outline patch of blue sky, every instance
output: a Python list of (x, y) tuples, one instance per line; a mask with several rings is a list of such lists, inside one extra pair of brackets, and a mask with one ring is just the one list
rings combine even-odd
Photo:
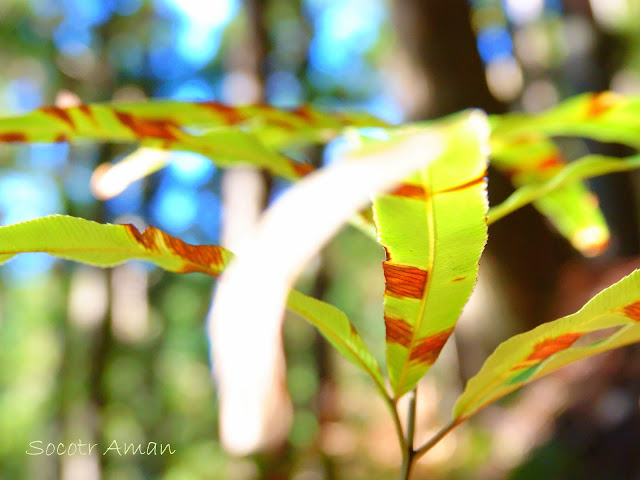
[(174, 47), (173, 45), (158, 45), (152, 47), (149, 56), (150, 65), (152, 73), (158, 78), (164, 80), (172, 80), (192, 75), (195, 71), (182, 57)]
[(19, 77), (9, 82), (5, 87), (2, 96), (3, 103), (6, 109), (13, 113), (20, 113), (32, 110), (40, 106), (43, 101), (42, 85), (34, 79), (29, 77)]
[(132, 15), (138, 11), (142, 5), (142, 0), (115, 0), (114, 9), (115, 13), (124, 16)]
[(385, 4), (378, 0), (307, 0), (305, 4), (313, 19), (314, 27), (314, 34), (309, 51), (309, 61), (312, 68), (334, 75), (339, 75), (357, 57), (365, 53), (373, 47), (379, 38), (380, 28), (387, 14)]
[(84, 165), (72, 165), (65, 169), (63, 180), (63, 184), (67, 195), (73, 202), (86, 205), (92, 203), (96, 200), (89, 187), (91, 178), (93, 171), (88, 167)]
[(268, 76), (266, 81), (265, 90), (267, 101), (271, 104), (281, 108), (295, 107), (304, 101), (304, 94), (302, 86), (299, 80), (293, 73), (286, 71), (278, 71)]
[(210, 191), (202, 191), (198, 193), (198, 205), (197, 224), (206, 237), (204, 241), (208, 243), (216, 243), (219, 241), (222, 216), (222, 209), (220, 196)]
[(84, 0), (61, 0), (67, 20), (76, 25), (93, 26), (101, 25), (111, 18), (115, 5), (115, 0), (102, 0), (98, 1)]
[(210, 83), (203, 79), (197, 77), (182, 81), (168, 82), (158, 88), (157, 92), (157, 96), (170, 98), (183, 101), (207, 101), (212, 100), (215, 96), (214, 89)]
[(235, 17), (240, 5), (240, 0), (217, 0), (213, 1), (191, 0), (156, 0), (154, 5), (159, 14), (178, 20), (177, 26), (175, 47), (180, 56), (193, 67), (198, 69), (203, 67), (214, 58), (219, 49), (224, 29), (229, 22)]
[(0, 177), (0, 211), (4, 224), (17, 222), (55, 213), (60, 213), (62, 206), (59, 188), (55, 181), (45, 173), (29, 173), (11, 171)]
[(69, 151), (69, 145), (65, 143), (43, 144), (32, 144), (25, 148), (19, 149), (16, 153), (16, 164), (40, 171), (56, 174), (61, 174), (66, 167)]
[[(8, 225), (56, 213), (61, 213), (62, 205), (58, 187), (54, 181), (45, 174), (33, 173), (9, 172), (0, 178), (0, 215), (3, 225)], [(46, 272), (55, 262), (54, 258), (44, 254), (23, 254), (17, 256), (2, 269), (2, 274), (11, 281), (29, 280)]]
[(374, 115), (391, 124), (400, 124), (403, 120), (404, 112), (398, 103), (389, 95), (383, 93), (373, 97), (362, 104), (355, 107), (366, 111), (373, 115)]
[(108, 211), (112, 216), (116, 216), (135, 213), (139, 213), (143, 206), (143, 182), (142, 180), (134, 182), (130, 185), (119, 195), (104, 202)]
[(64, 21), (60, 23), (53, 33), (53, 39), (58, 50), (67, 55), (72, 56), (77, 56), (85, 53), (92, 44), (94, 40), (92, 31), (90, 26), (75, 22), (72, 18), (66, 17)]
[(173, 152), (170, 157), (171, 160), (168, 167), (168, 174), (177, 182), (185, 186), (189, 186), (193, 188), (201, 186), (211, 180), (216, 170), (212, 161), (201, 155), (189, 152)]
[(484, 63), (487, 64), (499, 59), (513, 57), (513, 45), (511, 36), (506, 26), (492, 26), (481, 30), (477, 35), (477, 45), (478, 51)]
[(198, 193), (192, 188), (171, 184), (167, 185), (166, 183), (160, 185), (151, 200), (150, 207), (150, 212), (154, 222), (171, 234), (178, 235), (183, 233), (188, 229), (195, 224), (198, 214)]

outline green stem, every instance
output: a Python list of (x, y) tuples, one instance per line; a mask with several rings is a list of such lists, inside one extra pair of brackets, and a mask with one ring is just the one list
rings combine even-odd
[(454, 419), (448, 424), (444, 427), (438, 432), (429, 440), (423, 445), (415, 451), (414, 458), (416, 460), (418, 459), (426, 453), (432, 448), (458, 425), (462, 422), (458, 419)]
[(409, 480), (412, 469), (416, 459), (415, 452), (413, 447), (414, 443), (416, 416), (417, 392), (417, 386), (409, 394), (409, 403), (407, 421), (407, 431), (405, 444), (403, 450), (403, 459), (401, 471), (400, 480)]
[(399, 443), (402, 454), (402, 458), (403, 466), (408, 460), (408, 450), (404, 434), (398, 412), (396, 402), (385, 392), (384, 398), (387, 405), (391, 412)]

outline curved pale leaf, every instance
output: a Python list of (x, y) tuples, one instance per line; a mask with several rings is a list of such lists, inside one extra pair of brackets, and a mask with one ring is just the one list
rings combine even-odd
[(475, 285), (478, 271), (478, 261), (487, 239), (486, 216), (487, 212), (486, 181), (488, 128), (483, 114), (476, 111), (460, 114), (441, 122), (431, 124), (435, 131), (441, 131), (446, 139), (445, 153), (407, 179), (395, 189), (374, 199), (374, 217), (380, 242), (386, 249), (387, 257), (383, 264), (386, 286), (384, 300), (388, 368), (391, 384), (397, 398), (411, 390), (435, 361), (454, 328), (455, 324)]
[(487, 360), (478, 373), (470, 380), (454, 408), (454, 415), (458, 423), (464, 420), (482, 408), (524, 385), (569, 363), (629, 344), (640, 341), (640, 269), (598, 294), (576, 313), (539, 326), (534, 329), (503, 342)]
[[(44, 252), (57, 257), (102, 267), (111, 267), (129, 260), (141, 260), (151, 262), (166, 270), (179, 273), (200, 272), (216, 277), (225, 269), (233, 256), (231, 252), (219, 246), (204, 245), (198, 246), (190, 245), (151, 226), (141, 233), (132, 225), (101, 224), (83, 219), (60, 215), (54, 215), (7, 226), (0, 227), (0, 265), (17, 254), (27, 252)], [(292, 290), (287, 304), (290, 309), (298, 313), (316, 327), (348, 359), (363, 369), (384, 389), (382, 377), (376, 362), (359, 335), (351, 325), (344, 313), (330, 305)]]
[[(552, 140), (540, 135), (533, 134), (525, 136), (502, 140), (492, 138), (491, 164), (508, 176), (515, 187), (524, 188), (541, 193), (530, 200), (539, 211), (544, 214), (563, 236), (568, 239), (575, 248), (585, 255), (592, 256), (602, 253), (609, 244), (610, 234), (603, 215), (599, 208), (597, 198), (576, 177), (574, 182), (565, 181), (549, 189), (544, 187), (567, 168), (567, 163)], [(492, 221), (498, 220), (494, 215)]]

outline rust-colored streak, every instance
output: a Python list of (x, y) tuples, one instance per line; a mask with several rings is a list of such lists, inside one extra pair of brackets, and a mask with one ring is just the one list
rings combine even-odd
[(425, 200), (427, 196), (425, 189), (421, 186), (407, 183), (403, 183), (391, 191), (390, 190), (389, 195), (415, 199), (421, 200)]
[(58, 134), (54, 140), (54, 143), (65, 143), (69, 141), (69, 139), (67, 135), (65, 134)]
[(640, 301), (638, 301), (623, 307), (623, 311), (626, 316), (637, 322), (640, 322)]
[(44, 107), (39, 110), (46, 114), (56, 118), (62, 121), (68, 125), (73, 129), (76, 128), (75, 124), (72, 119), (67, 110), (58, 107), (52, 106)]
[(593, 94), (587, 104), (586, 116), (590, 118), (596, 118), (608, 112), (608, 111), (619, 103), (619, 97), (611, 92), (601, 92)]
[(386, 246), (382, 245), (385, 251), (385, 260), (386, 262), (390, 262), (391, 260), (391, 255), (389, 250)]
[(310, 124), (314, 124), (315, 120), (314, 116), (311, 110), (308, 106), (304, 105), (291, 111), (291, 113)]
[(398, 344), (405, 348), (409, 348), (413, 336), (414, 328), (403, 319), (390, 317), (385, 315), (384, 319), (386, 328), (386, 341), (389, 343), (393, 343)]
[(202, 102), (201, 105), (206, 108), (214, 112), (222, 117), (224, 122), (228, 125), (234, 125), (242, 122), (246, 119), (238, 109), (216, 102), (210, 101), (212, 102)]
[(312, 165), (300, 162), (290, 159), (289, 162), (290, 165), (295, 172), (297, 176), (302, 177), (308, 174), (314, 170), (314, 168)]
[(223, 262), (220, 247), (209, 245), (196, 246), (186, 243), (179, 239), (175, 238), (163, 233), (163, 238), (165, 243), (170, 250), (177, 255), (186, 260), (184, 267), (180, 270), (182, 273), (199, 272), (214, 276), (218, 275)]
[(139, 138), (155, 138), (173, 141), (177, 141), (176, 131), (180, 129), (177, 124), (171, 120), (157, 119), (146, 119), (135, 116), (131, 114), (114, 110), (114, 113), (118, 120), (129, 129)]
[(423, 295), (428, 275), (427, 271), (415, 267), (395, 264), (384, 260), (383, 267), (386, 285), (385, 294), (401, 298), (411, 298), (420, 299)]
[(134, 225), (130, 224), (122, 225), (131, 237), (132, 236), (135, 241), (143, 246), (145, 249), (150, 250), (155, 252), (159, 252), (160, 250), (157, 244), (157, 238), (154, 232), (160, 233), (160, 231), (151, 226), (146, 229), (141, 234), (138, 229)]
[(533, 353), (528, 356), (526, 360), (530, 361), (534, 360), (541, 361), (558, 352), (568, 348), (584, 334), (582, 333), (567, 333), (554, 338), (548, 339), (540, 342), (533, 347)]
[(537, 166), (538, 169), (542, 171), (556, 168), (561, 166), (565, 163), (561, 155), (555, 154), (547, 157), (542, 160)]
[(97, 126), (97, 121), (94, 115), (94, 113), (90, 105), (85, 104), (78, 106), (78, 110), (82, 113), (96, 126)]
[(411, 361), (416, 361), (421, 364), (428, 365), (432, 365), (436, 360), (454, 328), (451, 328), (420, 339), (412, 350), (409, 359)]
[(222, 251), (220, 247), (209, 245), (202, 245), (196, 246), (186, 243), (179, 239), (171, 236), (151, 226), (140, 233), (135, 226), (128, 224), (123, 226), (136, 242), (143, 246), (147, 250), (159, 254), (164, 250), (169, 252), (174, 255), (183, 259), (184, 265), (179, 271), (183, 273), (199, 272), (214, 276), (217, 276), (223, 265)]
[(17, 132), (6, 132), (8, 133), (0, 134), (0, 141), (6, 143), (25, 142), (27, 141), (27, 137), (25, 134)]
[(484, 172), (482, 175), (474, 179), (463, 184), (458, 185), (445, 189), (435, 192), (439, 194), (444, 193), (449, 193), (463, 190), (477, 185), (483, 182), (485, 178)]
[(466, 276), (462, 276), (464, 277), (459, 277), (452, 280), (452, 282), (458, 282), (466, 280), (468, 277)]

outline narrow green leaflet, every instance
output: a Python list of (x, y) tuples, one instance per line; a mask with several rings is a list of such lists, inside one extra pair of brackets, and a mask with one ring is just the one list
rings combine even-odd
[[(58, 257), (101, 267), (109, 267), (131, 260), (142, 260), (151, 262), (166, 270), (179, 273), (200, 272), (217, 277), (225, 269), (232, 257), (232, 253), (222, 247), (207, 245), (196, 246), (188, 244), (151, 226), (141, 233), (133, 225), (120, 225), (102, 224), (74, 217), (55, 215), (12, 225), (0, 227), (0, 265), (17, 254), (27, 252), (44, 252)], [(302, 316), (312, 324), (348, 359), (366, 371), (384, 392), (384, 384), (378, 365), (361, 338), (341, 311), (330, 305), (292, 290), (287, 303), (288, 307)]]
[(383, 264), (386, 286), (384, 298), (388, 370), (393, 390), (397, 399), (412, 389), (435, 361), (454, 328), (455, 324), (475, 285), (478, 271), (478, 261), (487, 239), (486, 217), (488, 206), (486, 192), (486, 181), (488, 128), (484, 114), (476, 111), (459, 114), (440, 122), (431, 124), (432, 128), (441, 129), (446, 139), (446, 151), (443, 155), (390, 192), (374, 198), (374, 217), (380, 242), (386, 249), (387, 257)]
[[(489, 210), (488, 223), (491, 224), (527, 204), (549, 196), (553, 193), (562, 190), (565, 186), (574, 184), (574, 182), (614, 172), (628, 171), (640, 168), (640, 155), (623, 158), (618, 158), (595, 154), (588, 155), (565, 166), (557, 173), (544, 183), (526, 184), (518, 189), (504, 201)], [(596, 231), (592, 233), (596, 235), (600, 232)]]
[(535, 207), (550, 220), (560, 233), (579, 251), (587, 256), (594, 256), (603, 252), (609, 244), (610, 234), (604, 218), (599, 208), (597, 198), (576, 177), (574, 182), (565, 181), (551, 190), (541, 188), (567, 168), (566, 162), (553, 141), (541, 135), (531, 134), (526, 136), (504, 139), (492, 138), (491, 164), (508, 176), (515, 187), (522, 187), (544, 193), (533, 199)]
[(636, 271), (598, 294), (576, 313), (539, 326), (532, 330), (514, 337), (502, 343), (486, 361), (477, 375), (470, 379), (462, 395), (455, 404), (454, 415), (458, 424), (489, 404), (524, 385), (569, 363), (626, 345), (640, 341), (640, 269)]
[(540, 134), (548, 136), (576, 136), (590, 138), (605, 142), (616, 142), (640, 148), (640, 96), (624, 96), (611, 92), (580, 94), (564, 101), (548, 111), (535, 115), (516, 113), (491, 117), (492, 136), (502, 139), (524, 137), (533, 134)]
[(345, 126), (381, 126), (383, 122), (369, 115), (357, 113), (326, 113), (305, 106), (294, 110), (283, 110), (264, 105), (252, 105), (234, 108), (215, 102), (188, 103), (184, 102), (153, 101), (139, 104), (93, 104), (69, 108), (45, 107), (23, 116), (0, 118), (0, 142), (62, 142), (86, 139), (120, 142), (139, 142), (148, 147), (196, 152), (207, 156), (222, 166), (239, 162), (265, 168), (275, 175), (294, 180), (310, 170), (309, 166), (280, 154), (275, 151), (297, 143), (326, 141), (338, 135)]

